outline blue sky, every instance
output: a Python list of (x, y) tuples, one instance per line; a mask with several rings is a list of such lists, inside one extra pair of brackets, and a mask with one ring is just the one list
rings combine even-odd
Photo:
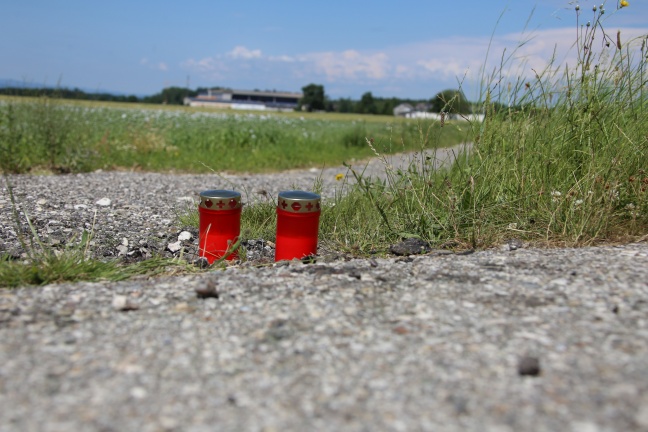
[[(429, 98), (445, 88), (456, 88), (460, 79), (468, 98), (475, 99), (482, 66), (495, 67), (505, 48), (509, 54), (523, 40), (530, 40), (516, 54), (511, 74), (530, 75), (532, 69), (542, 69), (556, 47), (560, 61), (573, 61), (573, 53), (568, 53), (576, 34), (575, 3), (567, 0), (480, 0), (377, 1), (330, 0), (314, 2), (290, 0), (262, 1), (154, 0), (115, 0), (100, 2), (81, 0), (0, 0), (0, 79), (12, 79), (30, 83), (139, 94), (152, 94), (167, 86), (221, 86), (239, 89), (271, 89), (296, 92), (309, 83), (323, 84), (328, 96), (358, 98), (367, 90), (380, 97)], [(620, 29), (625, 40), (648, 33), (648, 0), (629, 0), (629, 7), (617, 11), (617, 1), (605, 2), (607, 31), (614, 35)], [(592, 17), (592, 6), (601, 2), (580, 1), (582, 24)], [(489, 58), (485, 54), (494, 31)]]

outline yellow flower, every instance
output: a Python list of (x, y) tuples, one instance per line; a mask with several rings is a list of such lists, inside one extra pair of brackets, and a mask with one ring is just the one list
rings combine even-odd
[(335, 178), (336, 181), (340, 181), (344, 178), (344, 174), (339, 173), (339, 174), (336, 175)]
[(629, 6), (629, 2), (626, 0), (621, 0), (620, 2), (620, 6), (621, 8)]

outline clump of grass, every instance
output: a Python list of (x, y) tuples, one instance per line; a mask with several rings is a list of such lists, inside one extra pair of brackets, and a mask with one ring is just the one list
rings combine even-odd
[(89, 147), (86, 132), (80, 125), (76, 110), (56, 98), (43, 96), (26, 102), (11, 98), (1, 98), (0, 103), (0, 164), (3, 172), (16, 173), (45, 171), (57, 173), (81, 172), (91, 170), (96, 162), (96, 153)]
[[(648, 230), (648, 101), (644, 95), (647, 39), (622, 42), (622, 35), (608, 36), (602, 24), (603, 12), (599, 8), (592, 20), (579, 28), (577, 44), (579, 52), (576, 67), (565, 67), (560, 75), (553, 64), (529, 81), (519, 79), (505, 95), (495, 90), (504, 87), (500, 81), (487, 83), (483, 103), (485, 119), (481, 124), (473, 123), (474, 144), (470, 152), (460, 156), (449, 170), (433, 170), (430, 164), (433, 158), (413, 165), (405, 172), (387, 171), (387, 182), (359, 178), (358, 187), (364, 194), (363, 200), (352, 194), (347, 198), (356, 204), (351, 207), (365, 210), (368, 202), (373, 207), (375, 230), (385, 231), (380, 241), (388, 241), (396, 234), (421, 237), (435, 244), (450, 244), (459, 247), (487, 247), (512, 237), (547, 245), (583, 245), (638, 237)], [(508, 103), (501, 103), (503, 96), (508, 96)], [(600, 46), (594, 42), (607, 41)]]
[(50, 251), (37, 254), (23, 261), (10, 260), (7, 255), (0, 257), (0, 287), (10, 288), (29, 285), (43, 285), (54, 283), (89, 281), (118, 281), (128, 279), (140, 275), (156, 275), (195, 271), (195, 268), (182, 260), (159, 257), (152, 258), (135, 264), (124, 265), (115, 260), (103, 261), (86, 256), (77, 249), (65, 251), (59, 254)]

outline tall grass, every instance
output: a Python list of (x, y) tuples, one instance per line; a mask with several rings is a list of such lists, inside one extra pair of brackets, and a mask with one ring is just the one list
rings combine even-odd
[[(77, 103), (51, 98), (0, 98), (0, 158), (4, 169), (14, 173), (47, 171), (54, 172), (81, 172), (99, 169), (132, 169), (152, 171), (205, 172), (209, 170), (254, 172), (275, 171), (294, 168), (340, 164), (345, 160), (369, 157), (372, 152), (363, 144), (366, 136), (374, 137), (381, 146), (381, 150), (390, 153), (414, 148), (418, 131), (417, 122), (388, 116), (299, 114), (293, 113), (253, 114), (209, 111), (179, 108), (174, 110), (141, 106), (125, 107), (118, 104)], [(459, 128), (455, 127), (438, 145), (451, 146), (466, 138)]]
[[(364, 195), (363, 204), (353, 204), (357, 208), (366, 208), (368, 202), (374, 210), (363, 217), (363, 223), (372, 222), (378, 234), (376, 241), (384, 245), (398, 236), (418, 236), (435, 244), (459, 247), (487, 247), (513, 237), (544, 245), (585, 245), (606, 241), (625, 240), (645, 235), (648, 230), (648, 103), (644, 89), (646, 85), (647, 38), (624, 42), (622, 34), (608, 35), (602, 25), (603, 12), (597, 7), (592, 21), (578, 26), (578, 63), (573, 67), (551, 64), (531, 80), (513, 79), (511, 88), (499, 81), (485, 82), (483, 104), (485, 121), (472, 127), (473, 146), (471, 151), (461, 156), (451, 169), (443, 171), (431, 169), (429, 160), (412, 165), (406, 173), (387, 169), (387, 182), (361, 179), (359, 191)], [(328, 231), (336, 233), (354, 217), (347, 217)], [(495, 93), (498, 88), (507, 88), (506, 104), (501, 104), (503, 93)], [(348, 235), (344, 235), (338, 242), (346, 245)], [(348, 199), (358, 201), (358, 196), (351, 195)]]

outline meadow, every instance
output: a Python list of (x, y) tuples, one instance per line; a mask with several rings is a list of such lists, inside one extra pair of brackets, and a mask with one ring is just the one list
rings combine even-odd
[[(320, 230), (321, 245), (360, 257), (388, 253), (389, 245), (408, 237), (420, 238), (435, 247), (457, 250), (484, 249), (515, 241), (538, 247), (576, 247), (615, 242), (645, 241), (648, 237), (648, 98), (647, 85), (648, 37), (625, 41), (622, 34), (608, 35), (603, 25), (604, 8), (596, 8), (586, 26), (577, 20), (584, 12), (575, 7), (578, 61), (571, 66), (551, 63), (543, 70), (534, 71), (533, 77), (510, 77), (505, 61), (494, 73), (483, 76), (481, 106), (486, 119), (479, 123), (408, 122), (392, 118), (293, 114), (278, 116), (227, 115), (220, 113), (112, 109), (90, 106), (57, 107), (40, 117), (40, 127), (26, 127), (20, 109), (47, 109), (49, 100), (25, 105), (4, 102), (1, 109), (3, 149), (9, 157), (3, 159), (3, 172), (58, 171), (120, 168), (203, 172), (205, 164), (217, 170), (267, 171), (328, 163), (409, 150), (429, 150), (462, 142), (473, 142), (470, 154), (462, 154), (450, 169), (434, 170), (428, 158), (413, 162), (407, 169), (395, 170), (385, 163), (385, 179), (369, 178), (351, 169), (355, 182), (340, 185), (340, 191), (323, 209)], [(244, 225), (257, 227), (250, 237), (272, 240), (274, 206), (270, 203), (247, 208), (243, 213)], [(195, 212), (179, 217), (179, 224), (196, 224)], [(26, 155), (19, 145), (27, 143), (41, 151)]]
[[(83, 103), (43, 97), (39, 98), (0, 98), (0, 151), (3, 171), (13, 173), (45, 172), (62, 173), (117, 169), (171, 172), (266, 172), (305, 167), (338, 165), (345, 161), (370, 157), (373, 151), (365, 145), (365, 137), (372, 137), (383, 152), (392, 153), (420, 148), (420, 122), (387, 116), (297, 113), (250, 113), (233, 111), (110, 103)], [(466, 131), (457, 126), (447, 127), (442, 139), (432, 141), (432, 135), (422, 145), (451, 146), (467, 138)], [(431, 128), (440, 129), (438, 123)]]

